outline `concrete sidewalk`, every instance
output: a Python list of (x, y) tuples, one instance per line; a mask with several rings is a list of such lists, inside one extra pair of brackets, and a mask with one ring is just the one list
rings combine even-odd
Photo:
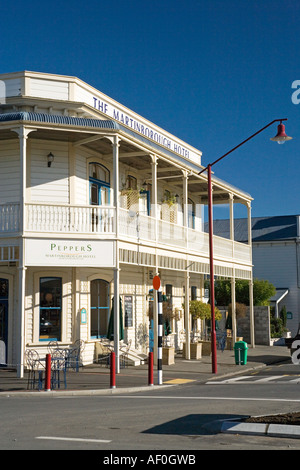
[[(192, 382), (204, 383), (208, 380), (247, 372), (264, 367), (271, 364), (283, 362), (291, 362), (289, 349), (284, 346), (257, 346), (253, 348), (249, 347), (247, 351), (247, 365), (235, 365), (234, 350), (217, 351), (217, 373), (213, 375), (212, 370), (211, 356), (204, 356), (199, 360), (186, 360), (179, 355), (175, 357), (175, 365), (163, 365), (163, 385), (157, 385), (157, 369), (154, 364), (154, 386), (148, 386), (148, 365), (132, 366), (122, 369), (116, 376), (116, 388), (110, 388), (110, 369), (95, 364), (83, 367), (78, 373), (70, 370), (67, 374), (67, 389), (62, 382), (60, 389), (45, 393), (62, 394), (107, 394), (128, 392), (147, 391), (167, 386), (185, 384)], [(15, 370), (0, 368), (0, 394), (16, 394), (20, 395), (36, 393), (45, 394), (44, 390), (27, 390), (27, 372), (22, 379), (17, 378)]]

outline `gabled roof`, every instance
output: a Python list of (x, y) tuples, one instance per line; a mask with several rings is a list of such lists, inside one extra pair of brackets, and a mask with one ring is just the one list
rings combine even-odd
[[(287, 216), (255, 217), (251, 218), (252, 232), (252, 242), (261, 241), (270, 241), (294, 239), (298, 237), (298, 215), (289, 215)], [(244, 242), (248, 242), (248, 221), (246, 218), (234, 219), (234, 237), (236, 241)], [(214, 220), (213, 227), (214, 234), (226, 238), (230, 238), (230, 222), (228, 218), (223, 220)], [(206, 223), (205, 225), (205, 231), (209, 231)]]

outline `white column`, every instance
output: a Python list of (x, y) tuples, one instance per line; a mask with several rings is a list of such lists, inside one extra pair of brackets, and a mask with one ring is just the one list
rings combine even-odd
[(190, 294), (189, 296), (190, 289), (190, 285), (189, 281), (190, 279), (189, 272), (188, 267), (185, 274), (185, 317), (184, 321), (185, 327), (185, 342), (186, 346), (185, 351), (185, 358), (189, 361), (191, 357), (190, 352), (190, 317), (189, 306)]
[(157, 156), (153, 155), (151, 155), (152, 163), (151, 161), (152, 178), (151, 182), (152, 186), (151, 199), (151, 214), (150, 214), (155, 220), (155, 241), (157, 241), (157, 219), (158, 215), (157, 198), (157, 172), (158, 160)]
[[(184, 321), (185, 329), (185, 342), (186, 346), (185, 351), (186, 359), (190, 360), (191, 356), (190, 355), (190, 315), (189, 310), (190, 288), (189, 279), (190, 279), (188, 266), (187, 265), (185, 276), (185, 317)], [(183, 176), (183, 224), (185, 228), (186, 244), (188, 250), (188, 181), (187, 170), (182, 170)]]
[(251, 203), (249, 202), (247, 203), (247, 207), (248, 225), (248, 245), (252, 247), (252, 231), (251, 214)]
[(115, 249), (115, 257), (114, 280), (114, 348), (116, 364), (116, 373), (120, 373), (119, 343), (120, 339), (120, 319), (119, 296), (119, 282), (120, 278), (119, 257), (119, 239), (118, 241), (119, 233), (119, 145), (120, 145), (118, 136), (114, 136), (113, 143), (113, 180), (114, 196), (115, 218), (115, 230), (116, 234)]
[(188, 225), (188, 180), (187, 171), (185, 170), (182, 171), (183, 175), (183, 206), (184, 204), (183, 212), (183, 224), (187, 229)]
[(232, 193), (230, 193), (229, 196), (229, 200), (230, 218), (230, 239), (232, 242), (232, 249), (233, 253), (232, 254), (234, 259), (234, 209), (233, 205), (234, 201), (234, 198)]
[[(231, 279), (231, 294), (232, 316), (232, 326), (233, 344), (235, 344), (236, 340), (237, 331), (236, 322), (236, 305), (235, 282), (235, 270), (233, 266), (233, 276)], [(234, 202), (234, 198), (232, 193), (230, 193), (229, 196), (230, 221), (230, 239), (232, 243), (232, 254), (234, 260), (234, 208), (233, 204)]]
[(25, 241), (24, 235), (25, 229), (25, 214), (26, 192), (26, 168), (27, 146), (27, 142), (28, 134), (32, 131), (25, 128), (26, 127), (21, 127), (17, 132), (19, 138), (20, 150), (20, 233), (19, 256), (19, 285), (18, 300), (19, 304), (18, 311), (18, 329), (17, 342), (18, 346), (17, 357), (17, 376), (22, 379), (24, 375), (24, 363), (25, 337), (24, 339), (25, 331), (25, 274), (26, 270), (25, 263), (25, 247), (24, 249)]
[[(250, 337), (251, 345), (254, 349), (255, 347), (255, 341), (254, 320), (254, 311), (253, 290), (253, 274), (251, 271), (251, 279), (249, 282), (249, 297), (250, 319)], [(251, 212), (251, 203), (249, 202), (247, 203), (248, 219), (248, 243), (251, 253), (251, 263), (252, 261), (252, 233)]]
[[(233, 345), (235, 344), (236, 340), (237, 333), (236, 324), (236, 302), (235, 283), (235, 274), (233, 271), (233, 276), (231, 279), (231, 295), (232, 315), (232, 329)], [(233, 270), (234, 272), (234, 267)]]
[(249, 296), (250, 316), (250, 340), (252, 348), (255, 348), (255, 340), (254, 321), (254, 314), (253, 295), (253, 283), (252, 278), (249, 282)]
[(22, 237), (19, 248), (19, 291), (18, 295), (19, 299), (19, 319), (18, 326), (19, 340), (17, 358), (17, 378), (24, 378), (24, 363), (25, 341), (25, 288), (26, 272), (26, 268), (23, 261), (25, 256), (24, 249), (24, 240)]

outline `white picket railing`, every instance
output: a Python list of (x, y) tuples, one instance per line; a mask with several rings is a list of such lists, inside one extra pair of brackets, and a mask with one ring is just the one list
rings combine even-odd
[[(115, 208), (110, 206), (83, 206), (36, 203), (27, 203), (25, 207), (25, 231), (41, 233), (51, 233), (109, 235), (115, 235), (116, 231), (115, 222)], [(207, 257), (209, 256), (209, 237), (207, 233), (195, 230), (162, 220), (157, 220), (145, 214), (119, 209), (119, 233), (121, 237), (131, 238), (135, 243), (141, 240), (156, 243), (156, 246), (167, 246), (180, 249), (185, 249), (190, 252)], [(220, 237), (214, 235), (214, 256), (220, 259), (236, 261), (248, 264), (251, 263), (251, 246)], [(20, 215), (19, 204), (15, 203), (0, 204), (0, 233), (19, 232), (19, 219)]]
[(8, 203), (4, 204), (0, 204), (0, 233), (3, 232), (15, 232), (19, 231), (20, 210), (20, 206), (19, 203)]
[(25, 230), (29, 231), (40, 232), (74, 233), (95, 234), (111, 234), (115, 232), (114, 223), (115, 208), (108, 206), (84, 206), (37, 204), (26, 204), (26, 217)]

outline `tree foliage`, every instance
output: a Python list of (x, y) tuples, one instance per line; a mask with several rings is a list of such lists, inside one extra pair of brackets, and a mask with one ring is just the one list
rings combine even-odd
[[(254, 279), (253, 284), (253, 302), (255, 306), (260, 306), (269, 305), (270, 299), (276, 292), (274, 285), (267, 280)], [(231, 303), (231, 280), (217, 280), (215, 283), (215, 299), (217, 304), (226, 306)], [(249, 282), (246, 280), (236, 280), (235, 284), (236, 296), (236, 301), (243, 304), (249, 305)]]
[[(190, 313), (193, 317), (195, 319), (210, 320), (211, 318), (211, 308), (210, 304), (205, 303), (198, 300), (194, 300), (189, 302), (189, 307)], [(215, 320), (221, 320), (222, 316), (222, 315), (218, 308), (216, 306), (215, 309)]]

